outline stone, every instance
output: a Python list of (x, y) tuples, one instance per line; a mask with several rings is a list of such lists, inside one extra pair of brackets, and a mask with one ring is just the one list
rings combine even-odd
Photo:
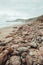
[(10, 47), (6, 49), (1, 53), (0, 54), (0, 65), (6, 61), (7, 59), (8, 54), (12, 52), (12, 48)]
[(37, 42), (41, 43), (42, 41), (40, 36), (38, 36), (36, 40), (37, 40)]
[(39, 56), (39, 63), (43, 65), (43, 56)]
[(43, 56), (43, 46), (39, 48), (39, 51), (42, 56)]
[(5, 46), (7, 44), (2, 42), (1, 41), (0, 46)]
[(33, 56), (33, 52), (32, 51), (28, 53), (30, 54), (28, 55)]
[(32, 65), (32, 58), (28, 55), (27, 54), (26, 59), (27, 65)]
[(25, 58), (27, 54), (27, 52), (24, 52), (21, 54), (22, 58)]
[(26, 59), (24, 58), (20, 59), (22, 60), (22, 64), (25, 64), (26, 63)]
[(20, 46), (17, 44), (13, 45), (15, 44), (12, 45), (13, 49), (16, 49)]
[(24, 52), (27, 52), (28, 50), (28, 48), (26, 47), (20, 47), (16, 50), (19, 51), (20, 53)]
[(20, 65), (21, 64), (20, 59), (20, 57), (18, 56), (12, 56), (10, 59), (10, 64), (13, 65)]
[(37, 48), (37, 43), (33, 42), (29, 44), (31, 45), (30, 46), (33, 48)]
[(5, 48), (2, 46), (0, 46), (0, 54)]
[(41, 38), (41, 39), (43, 43), (43, 35)]
[(8, 59), (5, 65), (10, 65), (10, 61)]

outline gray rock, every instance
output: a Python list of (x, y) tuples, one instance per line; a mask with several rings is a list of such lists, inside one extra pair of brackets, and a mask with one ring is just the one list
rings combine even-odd
[(27, 47), (20, 47), (16, 50), (19, 51), (21, 54), (21, 52), (25, 52), (29, 50), (28, 49)]
[(5, 46), (6, 44), (7, 43), (2, 43), (1, 41), (0, 46)]
[(32, 56), (33, 54), (33, 52), (29, 52), (29, 55)]
[(42, 42), (43, 40), (43, 35), (41, 38)]
[(37, 48), (37, 43), (33, 42), (29, 44), (32, 46), (30, 47)]
[(41, 43), (42, 41), (40, 36), (38, 36), (36, 40), (37, 40), (37, 42)]

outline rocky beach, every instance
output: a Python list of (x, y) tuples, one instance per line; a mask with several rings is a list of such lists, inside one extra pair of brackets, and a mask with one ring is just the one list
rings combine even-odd
[(0, 28), (0, 65), (43, 65), (43, 15), (41, 16), (35, 18), (37, 19), (31, 20), (31, 19), (29, 20), (33, 22), (30, 23), (21, 25), (9, 27), (4, 28)]

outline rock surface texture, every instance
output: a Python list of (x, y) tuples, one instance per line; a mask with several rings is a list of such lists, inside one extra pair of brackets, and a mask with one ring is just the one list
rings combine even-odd
[[(0, 65), (43, 65), (43, 15), (42, 18), (36, 18), (38, 19), (30, 24), (25, 24), (20, 26), (14, 27), (13, 28), (13, 29), (12, 33), (11, 33), (4, 38), (6, 38), (5, 41), (2, 41), (1, 39), (0, 44)], [(41, 21), (41, 19), (42, 19), (42, 20)]]

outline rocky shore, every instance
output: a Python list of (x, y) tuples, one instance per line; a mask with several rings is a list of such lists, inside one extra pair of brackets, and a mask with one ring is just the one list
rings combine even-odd
[[(30, 24), (26, 24), (19, 26), (13, 27), (11, 31), (9, 28), (8, 32), (9, 31), (11, 32), (9, 33), (6, 32), (8, 31), (4, 32), (4, 35), (0, 30), (0, 36), (3, 36), (1, 37), (0, 38), (0, 65), (43, 65), (43, 16), (39, 17), (38, 16), (37, 20), (36, 20)], [(6, 30), (7, 30), (7, 29), (6, 28)], [(7, 33), (7, 34), (6, 35), (6, 33)]]

